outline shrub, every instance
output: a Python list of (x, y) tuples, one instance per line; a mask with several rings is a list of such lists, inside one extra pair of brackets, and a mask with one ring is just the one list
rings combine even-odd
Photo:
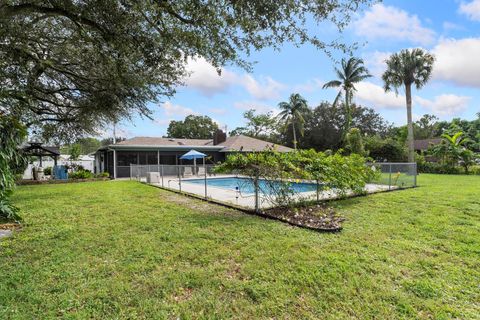
[(0, 218), (19, 221), (18, 209), (11, 203), (10, 199), (15, 183), (15, 174), (20, 170), (18, 169), (25, 166), (25, 159), (19, 151), (18, 147), (23, 141), (27, 134), (27, 130), (18, 120), (11, 117), (5, 116), (0, 113)]
[(69, 173), (69, 178), (72, 179), (76, 180), (79, 179), (89, 179), (94, 177), (93, 173), (87, 170), (79, 170), (72, 173)]
[(52, 167), (47, 167), (45, 168), (44, 169), (44, 175), (52, 175)]
[[(336, 192), (343, 196), (347, 191), (362, 192), (366, 183), (372, 180), (375, 174), (373, 170), (365, 165), (365, 158), (357, 154), (353, 154), (349, 156), (343, 156), (339, 153), (330, 155), (312, 150), (302, 150), (297, 152), (281, 153), (274, 151), (244, 154), (234, 154), (227, 157), (226, 161), (216, 168), (216, 172), (236, 172), (255, 181), (261, 178), (264, 186), (259, 186), (260, 191), (268, 198), (271, 203), (277, 206), (287, 206), (293, 204), (295, 193), (291, 187), (292, 181), (300, 179), (317, 180), (317, 186), (323, 189), (335, 188)], [(268, 188), (269, 193), (261, 189)]]
[(390, 162), (404, 162), (407, 158), (407, 154), (406, 149), (404, 144), (396, 140), (389, 138), (385, 139), (378, 136), (370, 136), (364, 138), (364, 142), (365, 148), (368, 153), (369, 157), (377, 161), (382, 161), (386, 160)]
[(110, 176), (111, 175), (107, 172), (101, 172), (103, 173), (99, 173), (94, 176), (97, 178), (109, 178)]
[(445, 164), (430, 162), (425, 162), (423, 163), (417, 163), (417, 169), (419, 173), (423, 173), (444, 174), (463, 174), (464, 170), (460, 167), (453, 166), (449, 164)]

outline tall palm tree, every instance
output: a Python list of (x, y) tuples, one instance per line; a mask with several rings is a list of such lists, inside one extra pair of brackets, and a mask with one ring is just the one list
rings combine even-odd
[(305, 122), (303, 114), (308, 109), (307, 102), (300, 94), (292, 94), (289, 99), (289, 102), (280, 102), (278, 105), (281, 111), (278, 115), (282, 121), (284, 121), (287, 126), (290, 125), (292, 126), (293, 136), (293, 141), (294, 149), (297, 150), (297, 140), (295, 124), (299, 125), (298, 126), (299, 131), (303, 136), (303, 126)]
[(346, 118), (344, 131), (344, 135), (349, 131), (352, 119), (350, 104), (353, 99), (353, 92), (356, 91), (355, 84), (371, 77), (367, 69), (364, 65), (364, 60), (357, 58), (351, 56), (348, 60), (342, 59), (340, 69), (336, 68), (335, 69), (338, 79), (327, 82), (323, 87), (324, 89), (329, 88), (336, 88), (340, 87), (341, 89), (335, 99), (333, 105), (336, 106), (344, 93), (344, 99)]
[(395, 53), (386, 60), (387, 70), (383, 73), (382, 78), (384, 82), (384, 88), (386, 92), (391, 91), (393, 88), (397, 94), (400, 87), (404, 87), (406, 96), (408, 140), (408, 162), (414, 162), (414, 140), (412, 116), (412, 99), (411, 88), (413, 84), (417, 89), (421, 89), (430, 79), (435, 59), (433, 55), (421, 49), (414, 49), (410, 50), (406, 49), (399, 53)]

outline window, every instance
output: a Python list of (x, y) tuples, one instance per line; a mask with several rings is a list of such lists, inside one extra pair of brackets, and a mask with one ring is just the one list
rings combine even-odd
[(158, 163), (157, 156), (157, 152), (148, 152), (147, 155), (147, 164), (152, 165), (157, 165)]
[(176, 163), (176, 156), (174, 155), (161, 155), (161, 164), (168, 165), (175, 165)]
[(120, 166), (130, 166), (130, 164), (137, 164), (137, 152), (117, 152), (117, 165)]
[(158, 164), (157, 159), (157, 152), (139, 152), (139, 164), (142, 165), (156, 165)]

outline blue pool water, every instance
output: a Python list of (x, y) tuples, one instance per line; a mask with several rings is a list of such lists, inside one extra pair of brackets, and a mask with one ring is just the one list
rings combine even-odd
[[(241, 193), (254, 193), (254, 185), (253, 180), (248, 178), (229, 177), (227, 178), (211, 178), (207, 179), (207, 186), (215, 187), (232, 190), (237, 190), (237, 187)], [(295, 192), (303, 192), (316, 191), (316, 184), (310, 183), (304, 183), (290, 182), (290, 188)], [(259, 181), (259, 187), (261, 192), (270, 194), (273, 189), (279, 187), (280, 183), (275, 182), (271, 182), (261, 179)], [(185, 183), (204, 184), (204, 179), (191, 179), (182, 181)]]

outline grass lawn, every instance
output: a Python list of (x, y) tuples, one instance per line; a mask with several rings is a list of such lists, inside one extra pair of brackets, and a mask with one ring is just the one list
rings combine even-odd
[(342, 233), (322, 234), (251, 216), (130, 181), (116, 181), (18, 187), (14, 197), (15, 203), (21, 208), (25, 221), (24, 229), (9, 240), (0, 241), (0, 319), (96, 318), (163, 319), (216, 318), (385, 319), (419, 318), (424, 319), (480, 319), (480, 177), (423, 175), (418, 178), (419, 188), (367, 196), (332, 203), (346, 219)]

